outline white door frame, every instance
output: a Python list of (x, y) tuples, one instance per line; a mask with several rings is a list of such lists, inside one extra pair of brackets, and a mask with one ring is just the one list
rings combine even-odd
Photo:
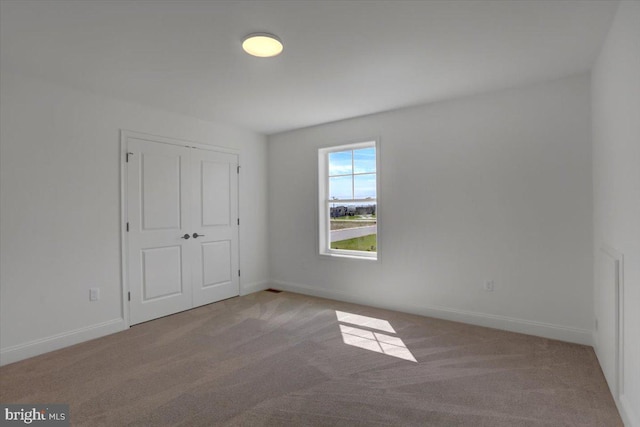
[[(624, 375), (624, 305), (624, 255), (620, 252), (609, 245), (603, 244), (600, 248), (598, 256), (606, 256), (613, 262), (615, 274), (615, 288), (613, 289), (615, 306), (614, 310), (615, 338), (615, 342), (614, 371), (615, 389), (611, 389), (608, 377), (607, 382), (610, 388), (615, 401), (618, 405), (625, 392)], [(596, 332), (594, 340), (597, 357), (599, 351), (602, 351), (598, 342)], [(601, 258), (597, 258), (598, 268), (602, 268), (602, 262)], [(602, 286), (601, 282), (595, 286)], [(596, 280), (600, 279), (596, 276)]]
[[(211, 151), (234, 154), (238, 156), (238, 165), (242, 164), (239, 150), (227, 147), (205, 144), (186, 140), (182, 140), (122, 129), (120, 131), (120, 185), (121, 219), (120, 223), (121, 233), (120, 239), (121, 249), (121, 290), (122, 294), (121, 313), (127, 329), (130, 327), (130, 306), (128, 298), (129, 292), (128, 273), (129, 269), (128, 262), (128, 255), (129, 249), (127, 235), (128, 213), (128, 191), (127, 184), (128, 180), (127, 167), (128, 139), (133, 138), (153, 142), (206, 150)], [(240, 249), (239, 228), (238, 231), (238, 259), (240, 263)], [(238, 218), (240, 216), (240, 197), (238, 193)], [(241, 280), (239, 276), (239, 286), (242, 287)], [(239, 193), (239, 177), (238, 179), (238, 191)]]

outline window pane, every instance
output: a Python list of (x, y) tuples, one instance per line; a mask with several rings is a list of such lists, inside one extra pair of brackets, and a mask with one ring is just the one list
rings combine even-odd
[(376, 203), (330, 203), (329, 209), (330, 225), (330, 247), (333, 249), (338, 249), (371, 252), (377, 252), (377, 230)]
[(352, 151), (351, 150), (347, 151), (329, 153), (329, 176), (352, 174)]
[(354, 175), (354, 198), (359, 199), (376, 198), (376, 174), (367, 174), (363, 175)]
[(349, 199), (353, 199), (352, 190), (352, 175), (347, 176), (335, 177), (328, 178), (330, 179), (330, 191), (329, 198), (330, 200)]
[(375, 147), (371, 147), (369, 148), (361, 149), (353, 151), (354, 163), (354, 173), (359, 173), (376, 172), (376, 156)]

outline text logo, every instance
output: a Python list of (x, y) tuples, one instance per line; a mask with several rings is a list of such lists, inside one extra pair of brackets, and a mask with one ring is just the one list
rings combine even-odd
[(69, 404), (0, 404), (0, 426), (41, 426), (70, 427), (69, 408)]

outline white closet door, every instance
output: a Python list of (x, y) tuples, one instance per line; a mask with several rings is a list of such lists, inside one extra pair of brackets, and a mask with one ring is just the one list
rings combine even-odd
[(184, 239), (191, 232), (191, 221), (189, 161), (190, 153), (189, 148), (129, 138), (128, 144), (129, 159), (127, 172), (129, 230), (128, 235), (128, 279), (130, 295), (130, 323), (135, 324), (192, 308), (192, 285), (190, 253), (193, 239)]
[(238, 217), (238, 155), (197, 149), (191, 149), (192, 212), (192, 239), (191, 243), (193, 251), (192, 257), (193, 307), (199, 306), (239, 295)]

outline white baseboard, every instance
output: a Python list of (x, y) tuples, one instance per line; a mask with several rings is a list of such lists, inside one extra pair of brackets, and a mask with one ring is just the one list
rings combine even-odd
[(242, 296), (261, 291), (268, 289), (270, 286), (270, 281), (260, 281), (246, 284), (241, 284), (240, 295)]
[(631, 404), (623, 393), (622, 397), (621, 395), (618, 403), (617, 401), (619, 411), (624, 424), (627, 427), (640, 427), (640, 417), (637, 411), (638, 407)]
[[(59, 349), (90, 340), (128, 329), (125, 319), (119, 318), (105, 322), (51, 336), (6, 348), (0, 350), (0, 366), (12, 363)], [(241, 285), (240, 295), (245, 295), (264, 290), (269, 288), (269, 281), (261, 281)]]
[(586, 345), (592, 345), (592, 331), (590, 330), (569, 327), (502, 316), (462, 310), (439, 306), (416, 306), (404, 304), (381, 302), (370, 296), (359, 296), (287, 282), (277, 281), (272, 281), (272, 287), (282, 290), (319, 297), (360, 304), (414, 314), (498, 329)]
[(98, 324), (70, 331), (44, 338), (17, 345), (0, 350), (0, 366), (15, 362), (80, 343), (127, 329), (128, 327), (123, 318), (118, 318)]

